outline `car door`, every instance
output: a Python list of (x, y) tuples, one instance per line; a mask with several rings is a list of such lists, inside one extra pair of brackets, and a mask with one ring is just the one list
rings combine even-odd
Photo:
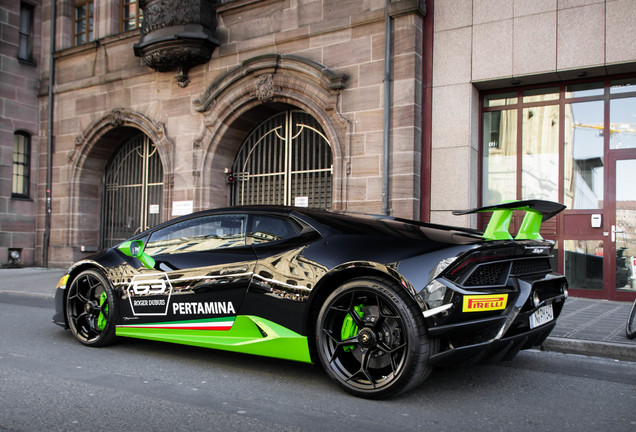
[(247, 244), (246, 237), (247, 215), (238, 213), (206, 215), (180, 221), (151, 233), (146, 243), (145, 252), (155, 260), (154, 270), (134, 277), (122, 299), (122, 315), (124, 323), (135, 320), (135, 324), (171, 321), (201, 320), (237, 315), (252, 277), (255, 264), (255, 256), (252, 248)]
[(325, 266), (306, 258), (303, 253), (308, 246), (320, 237), (316, 231), (302, 226), (292, 218), (265, 214), (250, 214), (247, 237), (254, 250), (257, 260), (250, 286), (243, 305), (243, 314), (256, 315), (275, 322), (295, 331), (300, 331), (302, 303), (306, 304), (311, 291), (318, 281), (328, 270)]

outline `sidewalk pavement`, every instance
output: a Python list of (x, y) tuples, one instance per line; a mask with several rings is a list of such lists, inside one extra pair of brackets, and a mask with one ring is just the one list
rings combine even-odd
[[(625, 334), (625, 325), (632, 303), (570, 297), (566, 302), (564, 308), (552, 333), (542, 346), (542, 350), (609, 358), (627, 361), (636, 362), (636, 339), (630, 341)], [(18, 269), (0, 269), (0, 295), (36, 296), (42, 298), (50, 298), (52, 302), (57, 281), (66, 273), (64, 269), (22, 268)]]

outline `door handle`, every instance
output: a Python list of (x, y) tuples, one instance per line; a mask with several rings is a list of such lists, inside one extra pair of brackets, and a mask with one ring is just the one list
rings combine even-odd
[(612, 225), (611, 230), (611, 238), (612, 242), (615, 242), (616, 240), (616, 234), (625, 234), (625, 232), (624, 230), (620, 230), (620, 231), (616, 229), (616, 225)]

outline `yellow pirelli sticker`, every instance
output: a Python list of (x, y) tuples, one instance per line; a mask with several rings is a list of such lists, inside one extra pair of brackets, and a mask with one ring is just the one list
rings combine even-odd
[(505, 309), (507, 304), (508, 294), (498, 294), (494, 295), (468, 295), (463, 297), (463, 312), (479, 312)]

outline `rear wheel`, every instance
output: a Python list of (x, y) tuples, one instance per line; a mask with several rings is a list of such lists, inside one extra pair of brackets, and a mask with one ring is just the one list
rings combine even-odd
[(117, 314), (117, 308), (112, 287), (104, 275), (95, 270), (86, 270), (78, 275), (72, 282), (68, 291), (66, 302), (66, 310), (67, 320), (73, 334), (80, 343), (90, 346), (102, 346), (112, 343), (115, 338), (115, 327), (114, 318)]
[(318, 356), (329, 376), (344, 390), (357, 396), (375, 399), (385, 398), (410, 389), (419, 384), (429, 375), (431, 369), (428, 362), (437, 345), (428, 339), (423, 318), (415, 302), (398, 286), (377, 278), (360, 278), (348, 282), (338, 288), (326, 299), (319, 314), (316, 329), (316, 337)]
[(629, 339), (633, 339), (636, 338), (636, 299), (632, 305), (628, 318), (626, 326), (626, 334)]

